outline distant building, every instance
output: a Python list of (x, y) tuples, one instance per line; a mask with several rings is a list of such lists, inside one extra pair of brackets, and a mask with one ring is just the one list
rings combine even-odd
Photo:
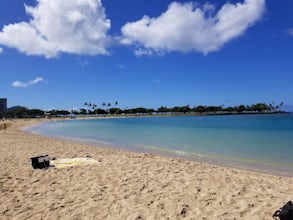
[(7, 99), (5, 98), (0, 98), (0, 112), (6, 112), (7, 110)]

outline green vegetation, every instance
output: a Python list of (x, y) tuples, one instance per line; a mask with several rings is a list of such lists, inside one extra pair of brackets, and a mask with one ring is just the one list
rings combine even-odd
[(16, 106), (7, 110), (7, 112), (0, 112), (0, 117), (3, 118), (3, 117), (10, 118), (29, 118), (44, 117), (44, 112), (42, 110), (36, 109), (29, 109), (25, 107), (20, 106)]
[(101, 104), (103, 108), (97, 108), (96, 104), (85, 102), (84, 104), (85, 108), (81, 108), (80, 110), (72, 110), (71, 112), (64, 110), (53, 110), (45, 112), (39, 109), (27, 109), (26, 107), (18, 106), (10, 108), (7, 112), (0, 112), (0, 117), (13, 118), (35, 118), (48, 116), (53, 117), (59, 117), (81, 115), (91, 115), (106, 116), (117, 115), (115, 116), (124, 115), (190, 115), (210, 115), (233, 114), (248, 114), (271, 113), (283, 113), (279, 109), (283, 106), (283, 102), (278, 105), (269, 104), (261, 103), (250, 105), (241, 105), (232, 107), (216, 106), (194, 106), (192, 109), (189, 105), (183, 106), (177, 106), (170, 108), (165, 107), (167, 106), (160, 106), (157, 110), (144, 108), (142, 107), (127, 109), (121, 109), (117, 107), (118, 102), (116, 100), (115, 105), (116, 107), (112, 107), (111, 103), (106, 103), (104, 102)]
[[(283, 106), (283, 102), (278, 105), (261, 103), (250, 105), (241, 105), (232, 107), (214, 106), (196, 106), (192, 108), (188, 105), (184, 106), (177, 106), (170, 108), (163, 106), (159, 107), (157, 110), (144, 108), (142, 107), (127, 109), (121, 109), (116, 107), (111, 109), (111, 103), (104, 102), (100, 105), (104, 108), (97, 108), (97, 105), (86, 102), (83, 104), (88, 107), (79, 110), (81, 111), (73, 111), (72, 113), (76, 115), (80, 114), (83, 115), (142, 115), (165, 114), (170, 114), (174, 115), (178, 114), (182, 115), (183, 114), (194, 114), (196, 115), (201, 114), (205, 115), (216, 114), (243, 114), (274, 113), (278, 113), (283, 112), (278, 109)], [(119, 102), (115, 101), (115, 106), (117, 106)]]

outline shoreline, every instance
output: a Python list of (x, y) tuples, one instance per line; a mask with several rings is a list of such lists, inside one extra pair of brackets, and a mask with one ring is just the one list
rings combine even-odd
[[(33, 130), (23, 128), (24, 131), (38, 135), (54, 138), (67, 141), (71, 141), (83, 144), (88, 144), (94, 146), (101, 147), (105, 147), (119, 150), (123, 150), (132, 152), (137, 153), (149, 153), (161, 156), (167, 156), (167, 157), (184, 159), (190, 161), (223, 167), (233, 168), (242, 170), (255, 172), (267, 174), (272, 175), (288, 177), (293, 177), (292, 164), (273, 163), (269, 163), (269, 161), (258, 161), (254, 159), (228, 156), (212, 154), (203, 154), (190, 151), (191, 152), (176, 150), (172, 150), (167, 148), (149, 147), (141, 147), (122, 145), (93, 140), (86, 139), (82, 138), (75, 138), (71, 137), (46, 134), (41, 134)], [(112, 117), (93, 118), (79, 118), (73, 120), (89, 120), (98, 119), (100, 120), (113, 119)], [(61, 119), (60, 120), (57, 119), (53, 120), (46, 120), (42, 122), (59, 121), (65, 121)], [(74, 119), (65, 119), (68, 120), (72, 120)]]
[[(40, 122), (36, 120), (26, 121), (17, 120), (6, 132), (0, 131), (0, 151), (1, 197), (0, 218), (9, 219), (128, 219), (258, 219), (272, 219), (272, 213), (291, 199), (290, 194), (293, 189), (293, 178), (278, 176), (219, 166), (177, 158), (168, 157), (146, 153), (129, 152), (129, 151), (100, 147), (31, 134), (20, 129), (25, 126)], [(84, 157), (89, 155), (100, 162), (99, 165), (68, 168), (60, 170), (55, 169), (35, 170), (31, 166), (29, 157), (45, 154), (59, 158)]]

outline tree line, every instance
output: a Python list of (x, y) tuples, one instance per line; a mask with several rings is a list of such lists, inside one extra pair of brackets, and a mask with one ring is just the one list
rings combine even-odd
[(116, 100), (115, 105), (116, 107), (112, 107), (111, 103), (107, 103), (103, 102), (102, 105), (105, 108), (97, 108), (98, 105), (87, 102), (83, 103), (86, 108), (82, 108), (78, 111), (72, 111), (72, 113), (76, 115), (80, 114), (84, 115), (88, 114), (91, 115), (95, 114), (96, 115), (118, 115), (125, 114), (123, 115), (144, 114), (185, 114), (189, 113), (200, 114), (234, 114), (255, 113), (270, 113), (281, 112), (280, 109), (284, 104), (283, 102), (277, 105), (272, 104), (260, 103), (249, 105), (242, 105), (231, 107), (224, 107), (223, 105), (215, 106), (203, 106), (201, 105), (192, 107), (192, 109), (189, 105), (181, 106), (177, 106), (169, 108), (165, 106), (162, 106), (156, 109), (139, 107), (137, 108), (131, 108), (121, 109), (117, 107), (118, 102)]
[(54, 117), (63, 116), (94, 115), (100, 116), (119, 115), (148, 115), (163, 114), (165, 115), (170, 114), (174, 115), (179, 114), (185, 115), (186, 114), (202, 115), (219, 114), (246, 114), (269, 113), (278, 113), (283, 112), (279, 109), (285, 104), (282, 102), (277, 105), (272, 104), (260, 103), (249, 105), (242, 105), (230, 107), (224, 107), (223, 105), (217, 106), (210, 106), (202, 105), (191, 107), (189, 105), (181, 106), (176, 106), (169, 108), (165, 106), (162, 106), (156, 109), (140, 107), (136, 108), (125, 109), (121, 109), (117, 107), (118, 103), (117, 101), (114, 103), (115, 107), (110, 103), (102, 102), (102, 108), (98, 108), (96, 104), (94, 104), (87, 102), (84, 103), (85, 108), (81, 108), (78, 110), (73, 110), (69, 111), (65, 110), (55, 110), (45, 111), (38, 109), (29, 109), (25, 107), (19, 106), (14, 107), (10, 108), (7, 112), (0, 112), (0, 117), (13, 118), (33, 118), (49, 116)]

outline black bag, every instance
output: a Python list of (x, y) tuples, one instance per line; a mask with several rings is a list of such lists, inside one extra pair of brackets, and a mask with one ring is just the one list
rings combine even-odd
[(43, 155), (45, 156), (39, 156), (30, 158), (31, 160), (32, 165), (34, 169), (41, 169), (46, 168), (50, 166), (50, 159), (48, 155)]
[(274, 213), (273, 217), (274, 219), (287, 220), (293, 220), (293, 205), (291, 201), (288, 202), (288, 203)]

